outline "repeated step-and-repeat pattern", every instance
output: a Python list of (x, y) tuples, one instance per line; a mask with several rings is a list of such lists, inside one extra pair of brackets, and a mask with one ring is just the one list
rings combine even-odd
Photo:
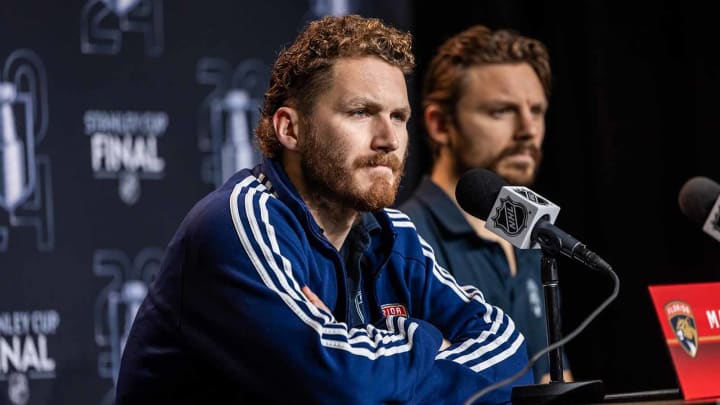
[(309, 0), (200, 1), (184, 0), (81, 0), (54, 2), (35, 0), (5, 0), (0, 7), (0, 404), (111, 404), (122, 350), (132, 320), (162, 259), (164, 248), (189, 207), (240, 168), (254, 165), (259, 157), (252, 144), (252, 131), (275, 54), (309, 21), (324, 15), (357, 14), (379, 17), (398, 27), (409, 30), (409, 1)]

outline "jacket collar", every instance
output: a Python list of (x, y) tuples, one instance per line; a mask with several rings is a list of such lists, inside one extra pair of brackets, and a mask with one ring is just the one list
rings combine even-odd
[(291, 181), (283, 167), (281, 162), (277, 159), (263, 158), (261, 165), (261, 171), (269, 180), (272, 186), (272, 191), (293, 213), (304, 225), (319, 235), (322, 235), (323, 231), (313, 218), (307, 206), (300, 196), (299, 193)]

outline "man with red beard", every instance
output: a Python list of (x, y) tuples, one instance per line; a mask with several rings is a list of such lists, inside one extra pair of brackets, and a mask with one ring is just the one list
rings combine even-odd
[[(198, 403), (459, 404), (477, 391), (519, 372), (528, 362), (523, 338), (507, 315), (485, 302), (476, 288), (462, 287), (435, 261), (432, 250), (418, 236), (411, 221), (399, 211), (386, 208), (394, 201), (409, 140), (406, 127), (410, 114), (405, 78), (414, 66), (410, 35), (384, 25), (380, 20), (349, 16), (324, 18), (310, 24), (291, 46), (281, 52), (275, 62), (256, 134), (264, 159), (259, 166), (238, 172), (228, 182), (199, 202), (188, 214), (170, 244), (161, 269), (137, 315), (125, 347), (117, 388), (117, 404)], [(480, 403), (504, 403), (510, 400), (510, 387), (506, 386), (481, 398)], [(530, 383), (527, 375), (517, 382)]]
[[(542, 42), (505, 30), (492, 31), (478, 24), (447, 40), (433, 58), (425, 77), (423, 92), (424, 121), (434, 158), (431, 175), (424, 178), (412, 197), (400, 207), (414, 222), (420, 235), (434, 248), (436, 261), (451, 272), (459, 283), (472, 285), (483, 291), (488, 302), (500, 307), (510, 315), (526, 338), (530, 356), (547, 346), (540, 266), (541, 253), (536, 250), (519, 250), (485, 228), (485, 222), (466, 213), (456, 204), (455, 191), (460, 176), (469, 169), (484, 168), (494, 171), (512, 185), (529, 185), (534, 181), (542, 156), (541, 150), (545, 129), (545, 117), (550, 91), (551, 75), (548, 52)], [(549, 381), (549, 362), (546, 355), (533, 366), (536, 382)], [(571, 380), (571, 374), (566, 370), (565, 379)]]

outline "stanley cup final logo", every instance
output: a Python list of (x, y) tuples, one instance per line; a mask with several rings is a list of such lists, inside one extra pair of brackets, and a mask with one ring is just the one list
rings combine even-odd
[[(106, 351), (100, 353), (98, 359), (98, 373), (101, 378), (113, 379), (113, 388), (117, 382), (121, 357), (126, 342), (133, 322), (138, 310), (146, 295), (152, 278), (158, 271), (161, 263), (163, 251), (159, 248), (149, 247), (140, 251), (134, 259), (128, 256), (124, 251), (112, 249), (101, 249), (96, 251), (93, 258), (93, 271), (95, 275), (103, 277), (110, 277), (110, 281), (97, 297), (95, 308), (95, 341), (98, 347)], [(113, 401), (114, 387), (106, 396), (102, 403), (110, 405)]]
[(170, 123), (167, 111), (127, 111), (87, 110), (83, 117), (85, 132), (90, 142), (91, 160), (91, 168), (95, 178), (101, 180), (118, 180), (118, 194), (121, 200), (128, 205), (137, 204), (141, 195), (141, 180), (158, 180), (164, 177), (166, 162), (160, 153), (160, 141), (165, 135)]
[(81, 53), (86, 54), (114, 55), (119, 53), (122, 47), (123, 34), (129, 32), (138, 32), (144, 35), (145, 54), (149, 56), (160, 56), (163, 51), (163, 9), (161, 0), (88, 0), (82, 10), (81, 21)]
[(36, 232), (36, 243), (38, 250), (44, 251), (51, 250), (54, 244), (53, 216), (51, 194), (50, 162), (48, 157), (36, 153), (36, 147), (46, 135), (48, 126), (47, 74), (41, 59), (32, 51), (25, 49), (19, 49), (10, 54), (0, 75), (0, 207), (9, 213), (9, 226), (3, 226), (0, 222), (0, 251), (7, 251), (10, 235), (10, 227), (32, 227)]
[(665, 306), (665, 311), (672, 329), (678, 340), (683, 350), (691, 357), (696, 357), (699, 343), (698, 334), (695, 320), (690, 306), (686, 302), (676, 300), (668, 302)]
[(233, 70), (228, 63), (221, 59), (213, 58), (202, 58), (197, 65), (197, 81), (201, 84), (212, 85), (213, 89), (200, 106), (199, 115), (199, 132), (198, 145), (200, 150), (209, 154), (203, 161), (201, 174), (204, 181), (216, 186), (220, 185), (236, 172), (244, 168), (251, 168), (260, 161), (260, 155), (254, 145), (254, 129), (259, 119), (259, 111), (265, 87), (269, 80), (269, 69), (260, 61), (253, 59), (244, 60)]
[(8, 375), (8, 399), (15, 405), (25, 405), (29, 400), (30, 395), (29, 380), (25, 374), (15, 372)]

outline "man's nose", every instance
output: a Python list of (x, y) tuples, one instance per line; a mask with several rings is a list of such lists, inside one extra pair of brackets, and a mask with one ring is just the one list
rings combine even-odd
[(400, 144), (400, 136), (399, 132), (403, 130), (404, 127), (399, 126), (389, 117), (381, 117), (376, 123), (372, 143), (373, 149), (382, 150), (389, 152), (393, 151), (399, 148)]
[(517, 129), (514, 136), (515, 140), (520, 141), (529, 141), (537, 138), (541, 136), (543, 129), (543, 119), (542, 115), (536, 114), (528, 108), (523, 108), (518, 115)]

